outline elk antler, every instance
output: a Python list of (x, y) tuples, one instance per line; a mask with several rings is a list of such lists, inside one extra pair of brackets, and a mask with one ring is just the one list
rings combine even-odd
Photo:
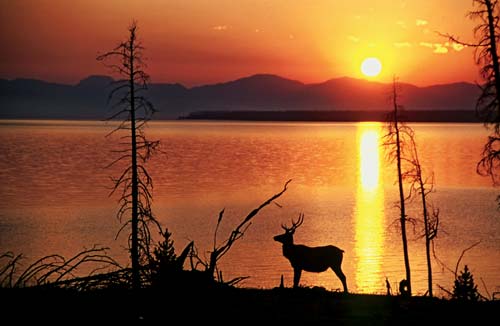
[(281, 227), (287, 232), (293, 232), (303, 223), (304, 215), (303, 213), (299, 213), (299, 217), (297, 221), (294, 221), (292, 218), (292, 226), (289, 228), (285, 225), (282, 224)]

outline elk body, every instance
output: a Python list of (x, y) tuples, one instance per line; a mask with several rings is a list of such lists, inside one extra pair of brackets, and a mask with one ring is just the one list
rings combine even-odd
[(346, 278), (341, 269), (341, 265), (343, 257), (343, 250), (337, 247), (331, 245), (327, 246), (314, 247), (310, 247), (303, 245), (297, 245), (293, 243), (293, 237), (295, 230), (303, 223), (303, 214), (300, 214), (297, 222), (292, 221), (292, 227), (289, 228), (283, 225), (282, 226), (286, 233), (274, 237), (275, 241), (282, 243), (283, 249), (283, 255), (289, 260), (294, 271), (294, 287), (298, 287), (302, 271), (313, 272), (317, 273), (326, 271), (330, 267), (342, 283), (344, 292), (348, 293)]

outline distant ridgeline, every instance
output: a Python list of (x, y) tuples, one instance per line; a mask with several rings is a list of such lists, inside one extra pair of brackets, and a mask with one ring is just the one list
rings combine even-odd
[[(315, 111), (293, 110), (287, 110), (285, 111), (198, 111), (179, 118), (181, 120), (229, 120), (252, 121), (324, 121), (349, 122), (372, 121), (386, 122), (388, 111)], [(468, 110), (445, 110), (438, 111), (432, 110), (416, 110), (414, 111), (405, 111), (401, 114), (405, 121), (412, 122), (480, 122), (474, 111)]]
[[(319, 83), (308, 84), (274, 75), (259, 74), (227, 82), (193, 87), (186, 87), (180, 84), (151, 83), (142, 95), (146, 96), (158, 110), (153, 119), (200, 119), (302, 121), (383, 121), (385, 113), (391, 109), (390, 97), (392, 84), (343, 77), (329, 80)], [(106, 105), (109, 93), (113, 88), (113, 78), (106, 76), (90, 76), (73, 85), (53, 83), (47, 81), (28, 79), (0, 80), (0, 119), (94, 119), (101, 120), (110, 116), (112, 109)], [(468, 83), (456, 83), (435, 85), (423, 87), (400, 83), (400, 103), (407, 109), (408, 120), (421, 121), (476, 121), (474, 110), (477, 99), (480, 95), (480, 89), (476, 85)]]

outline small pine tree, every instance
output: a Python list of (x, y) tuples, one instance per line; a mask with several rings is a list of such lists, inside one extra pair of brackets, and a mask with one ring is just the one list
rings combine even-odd
[(164, 238), (162, 242), (159, 242), (157, 247), (155, 247), (153, 253), (151, 261), (151, 265), (152, 279), (153, 283), (160, 283), (165, 281), (171, 274), (174, 271), (179, 267), (177, 263), (177, 257), (175, 253), (174, 242), (171, 238), (171, 234), (166, 228), (163, 234)]
[(467, 265), (465, 265), (464, 270), (460, 274), (455, 280), (454, 283), (453, 294), (453, 298), (456, 299), (466, 301), (479, 301), (479, 294), (477, 290), (477, 286), (474, 282), (473, 276), (470, 272)]
[(163, 237), (163, 240), (159, 242), (153, 250), (149, 263), (149, 274), (151, 285), (154, 287), (174, 287), (185, 286), (188, 281), (192, 284), (193, 280), (190, 275), (186, 274), (183, 267), (186, 259), (192, 253), (194, 246), (194, 241), (191, 241), (183, 250), (180, 255), (175, 254), (174, 242), (171, 237), (171, 233), (166, 229), (160, 233)]

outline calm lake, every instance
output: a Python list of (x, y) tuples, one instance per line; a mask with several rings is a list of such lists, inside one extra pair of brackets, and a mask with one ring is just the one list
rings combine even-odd
[[(381, 123), (284, 123), (164, 121), (151, 122), (146, 130), (147, 138), (161, 140), (163, 150), (147, 164), (154, 182), (153, 209), (161, 224), (172, 232), (177, 254), (193, 239), (200, 254), (206, 253), (213, 245), (213, 235), (219, 211), (225, 207), (225, 217), (216, 239), (223, 241), (234, 227), (252, 210), (283, 188), (285, 181), (292, 179), (288, 189), (276, 202), (262, 209), (244, 235), (221, 261), (220, 267), (226, 280), (240, 276), (250, 276), (239, 286), (265, 288), (277, 287), (283, 274), (286, 286), (292, 286), (293, 273), (288, 261), (282, 256), (281, 245), (272, 238), (282, 232), (281, 224), (289, 224), (301, 213), (305, 214), (304, 224), (295, 232), (295, 242), (313, 246), (333, 244), (345, 250), (343, 265), (350, 291), (362, 293), (385, 293), (385, 278), (391, 282), (394, 292), (405, 274), (398, 217), (395, 167), (387, 162), (381, 140), (384, 131)], [(24, 253), (25, 264), (45, 255), (58, 253), (68, 258), (83, 249), (98, 244), (111, 248), (109, 253), (124, 265), (128, 263), (125, 233), (114, 240), (120, 225), (115, 216), (118, 208), (117, 195), (109, 196), (112, 176), (118, 176), (119, 168), (105, 168), (116, 156), (112, 151), (119, 141), (118, 136), (106, 137), (114, 125), (98, 121), (0, 121), (0, 252)], [(439, 261), (433, 258), (435, 295), (444, 294), (437, 285), (452, 290), (453, 270), (463, 250), (479, 241), (479, 245), (466, 252), (459, 268), (469, 265), (481, 293), (500, 291), (500, 214), (494, 201), (500, 190), (492, 187), (490, 179), (476, 174), (475, 168), (488, 133), (481, 124), (413, 124), (421, 161), (426, 175), (435, 174), (435, 192), (429, 196), (440, 213), (440, 230), (434, 244), (435, 254)], [(409, 227), (410, 260), (414, 293), (423, 294), (427, 289), (425, 252), (421, 222)], [(341, 284), (332, 271), (319, 274), (302, 273), (301, 285), (322, 286), (330, 290), (341, 289)], [(419, 201), (410, 204), (410, 217), (421, 218)]]

